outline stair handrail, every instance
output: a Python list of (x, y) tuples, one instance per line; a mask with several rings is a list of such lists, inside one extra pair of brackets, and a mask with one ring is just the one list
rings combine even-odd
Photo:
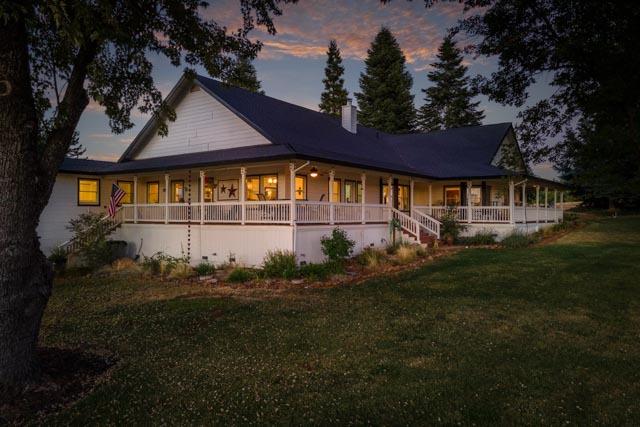
[(397, 219), (400, 224), (401, 228), (406, 231), (410, 234), (414, 236), (419, 242), (420, 238), (420, 223), (412, 217), (397, 209), (392, 207), (389, 207), (391, 214), (391, 219)]
[(417, 210), (413, 208), (412, 213), (412, 217), (417, 220), (421, 227), (432, 234), (436, 236), (437, 239), (440, 239), (440, 230), (442, 222), (433, 217), (432, 216)]
[(100, 225), (105, 222), (111, 222), (110, 229), (112, 229), (116, 227), (122, 223), (122, 219), (117, 219), (122, 208), (121, 206), (116, 209), (116, 214), (113, 218), (109, 215), (106, 215), (100, 219), (100, 221), (76, 235), (59, 245), (58, 246), (59, 249), (63, 249), (67, 254), (74, 252), (76, 248), (76, 244), (79, 243), (80, 236), (92, 230), (96, 227)]

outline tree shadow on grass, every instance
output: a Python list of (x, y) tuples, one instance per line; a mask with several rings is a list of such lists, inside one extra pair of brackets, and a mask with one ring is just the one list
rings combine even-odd
[(20, 392), (0, 397), (0, 425), (9, 424), (21, 424), (28, 420), (33, 420), (62, 409), (67, 408), (90, 392), (100, 379), (108, 375), (111, 367), (115, 365), (115, 360), (111, 358), (78, 350), (49, 347), (42, 347), (37, 350), (41, 365), (41, 375), (39, 381), (28, 386)]

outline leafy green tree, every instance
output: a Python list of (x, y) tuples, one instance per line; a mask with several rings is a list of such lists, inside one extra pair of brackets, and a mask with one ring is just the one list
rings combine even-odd
[(319, 106), (320, 111), (337, 117), (341, 116), (341, 107), (347, 103), (348, 93), (344, 86), (344, 81), (343, 77), (344, 73), (340, 51), (335, 40), (331, 40), (327, 52), (327, 60), (325, 70), (325, 77), (323, 80), (324, 88)]
[[(640, 18), (640, 3), (609, 0), (587, 0), (579, 2), (567, 2), (562, 0), (494, 1), (466, 0), (466, 6), (490, 6), (480, 15), (464, 20), (459, 28), (480, 41), (472, 48), (475, 54), (498, 57), (498, 69), (488, 78), (480, 78), (477, 82), (484, 93), (496, 102), (517, 107), (526, 107), (531, 86), (541, 79), (549, 81), (554, 90), (551, 96), (525, 108), (520, 115), (522, 123), (517, 129), (526, 159), (535, 163), (550, 160), (586, 194), (636, 204), (640, 202), (640, 87), (637, 77), (640, 73), (640, 55), (636, 54), (640, 41), (640, 33), (637, 29)], [(560, 140), (558, 144), (548, 142)]]
[(256, 70), (250, 58), (245, 56), (239, 58), (237, 64), (230, 72), (224, 82), (229, 85), (245, 89), (254, 93), (265, 94), (261, 87), (261, 83), (258, 79)]
[[(0, 151), (0, 260), (0, 395), (20, 387), (39, 376), (35, 351), (42, 315), (52, 289), (52, 273), (50, 265), (41, 251), (36, 229), (40, 216), (49, 199), (59, 167), (73, 143), (77, 124), (83, 111), (92, 100), (104, 107), (112, 130), (119, 133), (133, 126), (130, 117), (132, 109), (153, 113), (165, 120), (173, 120), (176, 114), (163, 104), (160, 93), (153, 82), (150, 55), (163, 55), (174, 65), (203, 66), (211, 76), (223, 79), (234, 68), (237, 56), (255, 57), (261, 45), (248, 39), (249, 32), (256, 25), (264, 25), (271, 34), (275, 32), (271, 17), (281, 13), (278, 5), (296, 0), (240, 0), (243, 27), (232, 33), (213, 21), (204, 19), (200, 11), (207, 4), (199, 0), (77, 0), (73, 1), (51, 0), (0, 0)], [(162, 125), (159, 132), (166, 133), (167, 127)]]
[(466, 74), (467, 68), (462, 64), (463, 58), (460, 50), (456, 45), (453, 39), (453, 33), (445, 37), (439, 48), (436, 62), (432, 64), (434, 69), (428, 73), (428, 78), (434, 85), (422, 90), (425, 94), (425, 103), (418, 111), (418, 124), (421, 130), (425, 132), (464, 126), (479, 125), (484, 117), (483, 112), (477, 109), (479, 102), (472, 102), (474, 93), (469, 86), (469, 78)]
[(376, 36), (368, 52), (368, 56), (365, 61), (365, 72), (360, 75), (360, 86), (361, 92), (356, 94), (359, 110), (359, 122), (366, 126), (372, 127), (388, 133), (407, 133), (413, 131), (415, 123), (416, 114), (413, 102), (413, 96), (410, 92), (412, 85), (412, 78), (405, 66), (405, 57), (397, 41), (389, 29), (383, 27)]

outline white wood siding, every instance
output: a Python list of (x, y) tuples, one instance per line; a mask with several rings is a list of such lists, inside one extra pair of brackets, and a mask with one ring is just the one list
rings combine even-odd
[(274, 225), (208, 225), (202, 226), (198, 225), (170, 224), (124, 224), (114, 233), (113, 238), (124, 240), (129, 243), (128, 252), (131, 257), (137, 254), (148, 256), (160, 251), (173, 256), (180, 256), (187, 253), (188, 236), (190, 228), (191, 256), (191, 262), (194, 266), (202, 261), (205, 255), (208, 261), (217, 265), (227, 262), (232, 254), (238, 264), (248, 266), (260, 266), (268, 251), (281, 250), (293, 251), (293, 230), (292, 226)]
[(168, 135), (164, 137), (154, 134), (144, 147), (135, 155), (133, 159), (142, 159), (188, 153), (219, 150), (233, 148), (266, 144), (271, 144), (268, 140), (218, 101), (201, 89), (187, 94), (176, 108), (176, 121), (168, 123)]
[[(51, 196), (47, 205), (41, 215), (39, 224), (37, 228), (37, 232), (40, 238), (41, 248), (45, 254), (48, 254), (52, 248), (68, 240), (73, 234), (66, 229), (70, 219), (76, 217), (81, 213), (90, 211), (99, 212), (105, 211), (102, 206), (78, 206), (77, 201), (77, 180), (84, 176), (59, 174), (56, 179)], [(105, 189), (101, 187), (101, 201), (105, 199)], [(88, 176), (86, 178), (94, 179), (98, 177)]]

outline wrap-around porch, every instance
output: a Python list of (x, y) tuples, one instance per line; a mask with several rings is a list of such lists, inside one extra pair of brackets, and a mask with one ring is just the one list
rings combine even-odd
[(551, 192), (543, 183), (526, 180), (506, 179), (456, 181), (432, 180), (304, 162), (275, 163), (190, 171), (172, 171), (160, 175), (149, 174), (110, 178), (131, 194), (118, 212), (118, 219), (124, 223), (262, 224), (317, 225), (386, 223), (392, 219), (398, 220), (405, 231), (419, 238), (421, 231), (440, 237), (440, 219), (449, 211), (458, 221), (473, 224), (508, 224), (557, 222), (562, 220), (563, 193), (554, 188)]

